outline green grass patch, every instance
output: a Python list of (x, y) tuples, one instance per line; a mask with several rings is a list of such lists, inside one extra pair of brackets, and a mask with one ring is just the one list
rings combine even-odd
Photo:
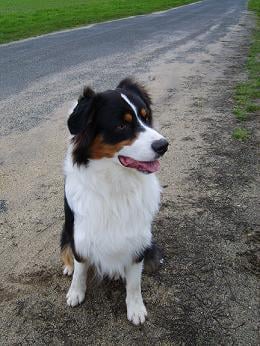
[(260, 16), (260, 5), (259, 0), (249, 0), (248, 7), (249, 10), (255, 11), (258, 16)]
[(114, 19), (135, 15), (140, 15), (155, 11), (167, 9), (194, 2), (197, 0), (103, 0), (46, 0), (42, 1), (36, 0), (0, 0), (0, 43), (5, 43), (11, 41), (47, 33), (67, 28), (71, 28), (104, 21)]
[(244, 128), (237, 128), (233, 130), (232, 136), (233, 138), (238, 140), (241, 141), (245, 141), (250, 138), (250, 134), (248, 130)]
[[(248, 9), (253, 11), (257, 14), (256, 21), (256, 26), (253, 33), (252, 42), (250, 48), (246, 66), (248, 73), (248, 79), (246, 82), (238, 84), (236, 87), (234, 97), (235, 101), (235, 105), (233, 111), (234, 114), (238, 120), (238, 121), (242, 122), (247, 120), (249, 115), (256, 112), (260, 110), (260, 43), (260, 0), (249, 0)], [(249, 133), (245, 128), (238, 128), (234, 130), (232, 137), (239, 140), (243, 140), (248, 139)]]

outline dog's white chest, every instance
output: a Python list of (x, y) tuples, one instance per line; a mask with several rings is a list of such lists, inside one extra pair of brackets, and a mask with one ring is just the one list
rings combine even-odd
[[(84, 169), (80, 169), (73, 167), (73, 175), (66, 171), (66, 194), (68, 202), (74, 213), (75, 220), (74, 235), (75, 248), (79, 255), (87, 258), (100, 269), (102, 273), (113, 275), (116, 271), (122, 275), (124, 266), (139, 252), (146, 247), (150, 245), (151, 239), (151, 225), (154, 215), (158, 209), (160, 194), (160, 188), (156, 177), (153, 175), (134, 174), (126, 169), (118, 170), (118, 166), (113, 171), (114, 163), (108, 163), (104, 160), (102, 170), (100, 170), (102, 162), (95, 163)], [(107, 168), (107, 163), (111, 166)]]

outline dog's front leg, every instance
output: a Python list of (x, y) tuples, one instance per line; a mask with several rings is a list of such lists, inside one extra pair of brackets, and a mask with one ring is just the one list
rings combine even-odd
[(73, 307), (83, 302), (84, 298), (85, 298), (86, 288), (87, 273), (88, 269), (89, 266), (87, 261), (82, 263), (78, 262), (74, 259), (74, 270), (72, 282), (69, 290), (66, 297), (67, 297), (67, 303), (68, 305)]
[(143, 265), (143, 261), (138, 263), (133, 263), (127, 267), (125, 271), (126, 277), (126, 296), (127, 314), (128, 320), (136, 325), (144, 323), (147, 312), (145, 306), (143, 302), (141, 291), (141, 278)]

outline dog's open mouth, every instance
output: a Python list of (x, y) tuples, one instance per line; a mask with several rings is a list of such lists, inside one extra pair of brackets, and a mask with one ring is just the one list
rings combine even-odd
[(141, 172), (148, 174), (153, 173), (159, 170), (160, 168), (160, 164), (158, 160), (150, 161), (138, 161), (133, 159), (129, 157), (119, 155), (121, 156), (117, 157), (119, 158), (120, 163), (124, 166), (128, 168), (133, 168)]

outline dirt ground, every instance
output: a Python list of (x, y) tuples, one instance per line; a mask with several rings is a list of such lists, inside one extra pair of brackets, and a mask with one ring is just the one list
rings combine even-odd
[(126, 320), (125, 292), (123, 283), (105, 281), (101, 283), (89, 282), (86, 300), (81, 306), (73, 309), (66, 306), (65, 297), (71, 279), (62, 276), (62, 268), (59, 258), (59, 237), (63, 221), (63, 187), (62, 164), (67, 142), (67, 131), (65, 127), (65, 107), (54, 111), (52, 118), (27, 131), (4, 136), (0, 139), (1, 155), (1, 240), (0, 249), (2, 266), (0, 284), (0, 344), (5, 345), (181, 345), (257, 345), (257, 264), (260, 258), (256, 248), (259, 241), (259, 192), (257, 188), (257, 164), (256, 153), (259, 142), (259, 123), (256, 116), (251, 116), (246, 125), (254, 132), (251, 140), (244, 144), (231, 139), (231, 132), (237, 124), (232, 113), (232, 91), (236, 82), (244, 79), (243, 65), (247, 53), (252, 22), (250, 17), (244, 16), (239, 24), (230, 28), (228, 34), (202, 52), (194, 47), (182, 47), (180, 52), (167, 53), (146, 73), (139, 74), (138, 78), (148, 86), (154, 101), (154, 112), (162, 132), (169, 140), (171, 144), (169, 151), (163, 159), (159, 176), (163, 187), (161, 209), (154, 223), (154, 235), (164, 254), (165, 262), (156, 274), (144, 274), (142, 288), (149, 318), (143, 326), (135, 327)]

